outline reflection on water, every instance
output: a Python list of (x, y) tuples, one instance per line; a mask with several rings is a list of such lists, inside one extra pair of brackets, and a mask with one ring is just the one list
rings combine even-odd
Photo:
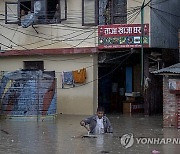
[(180, 132), (176, 129), (162, 129), (162, 116), (151, 117), (137, 116), (133, 116), (117, 115), (119, 116), (111, 115), (108, 116), (111, 122), (114, 129), (114, 133), (112, 134), (97, 135), (97, 138), (82, 138), (82, 134), (83, 135), (87, 134), (87, 130), (79, 125), (79, 123), (85, 116), (64, 115), (60, 115), (54, 120), (46, 120), (38, 122), (36, 121), (22, 121), (0, 120), (0, 154), (27, 154), (51, 154), (87, 154), (106, 153), (110, 153), (114, 154), (119, 153), (135, 154), (138, 153), (142, 154), (151, 153), (151, 151), (155, 149), (163, 153), (170, 153), (174, 154), (179, 153), (179, 145), (174, 145), (170, 144), (166, 145), (139, 145), (136, 143), (131, 147), (127, 149), (123, 148), (120, 141), (122, 135), (129, 133), (131, 133), (136, 137), (140, 138), (141, 137), (169, 137), (169, 138), (173, 137), (180, 138)]
[(102, 148), (104, 143), (104, 135), (98, 135), (96, 139), (96, 147), (98, 148)]
[[(56, 132), (57, 132), (56, 125), (54, 122), (41, 123), (33, 122), (23, 122), (17, 121), (19, 122), (11, 121), (1, 121), (0, 146), (1, 152), (5, 152), (6, 154), (9, 150), (9, 153), (35, 153), (37, 152), (42, 153), (51, 150), (54, 154), (56, 149), (52, 148), (46, 145), (48, 145), (54, 143), (58, 140), (57, 139)], [(8, 134), (3, 132), (5, 131), (9, 133)]]

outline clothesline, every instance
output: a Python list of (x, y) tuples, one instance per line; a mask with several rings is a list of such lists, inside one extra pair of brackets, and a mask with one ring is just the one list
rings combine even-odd
[(62, 87), (63, 89), (65, 85), (74, 87), (76, 83), (77, 84), (84, 83), (86, 79), (86, 68), (83, 68), (83, 69), (65, 72), (64, 70), (61, 75), (62, 79)]

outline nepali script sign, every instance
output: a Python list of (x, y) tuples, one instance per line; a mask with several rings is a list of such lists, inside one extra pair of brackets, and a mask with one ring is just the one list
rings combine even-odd
[[(142, 39), (141, 28), (141, 24), (115, 24), (113, 25), (106, 25), (98, 26), (98, 47), (99, 49), (118, 48), (140, 48), (142, 45)], [(144, 28), (143, 43), (143, 47), (149, 48), (149, 24), (144, 24)]]

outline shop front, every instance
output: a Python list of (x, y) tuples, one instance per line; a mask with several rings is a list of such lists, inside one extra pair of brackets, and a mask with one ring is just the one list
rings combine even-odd
[(141, 77), (143, 71), (141, 70), (142, 62), (141, 52), (142, 44), (142, 38), (143, 38), (143, 46), (144, 52), (147, 52), (149, 48), (149, 25), (147, 24), (144, 25), (144, 36), (142, 37), (141, 30), (141, 24), (123, 24), (119, 25), (117, 24), (115, 25), (109, 25), (99, 26), (98, 30), (98, 35), (99, 45), (98, 47), (100, 51), (98, 58), (99, 62), (98, 68), (99, 72), (98, 71), (99, 83), (99, 105), (105, 106), (107, 112), (114, 113), (144, 113), (144, 107), (143, 92), (141, 86), (141, 82), (143, 79)]

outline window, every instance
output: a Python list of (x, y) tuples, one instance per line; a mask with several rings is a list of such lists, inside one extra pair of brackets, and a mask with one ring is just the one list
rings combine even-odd
[(116, 24), (123, 24), (127, 23), (127, 0), (82, 0), (82, 25), (95, 25), (100, 24), (98, 25)]
[(21, 1), (23, 0), (19, 1), (19, 3), (20, 9), (19, 7), (20, 11), (20, 17), (24, 16), (22, 15), (26, 15), (30, 12), (34, 10), (30, 9), (32, 8), (31, 5), (32, 5), (30, 0), (26, 1)]
[(62, 22), (62, 20), (67, 20), (67, 1), (65, 0), (60, 0), (60, 2), (61, 10), (60, 8), (61, 13), (60, 11), (61, 17), (60, 16)]
[(30, 22), (32, 23), (29, 25), (36, 24), (40, 24), (55, 23), (59, 23), (63, 20), (66, 20), (67, 18), (67, 0), (18, 0), (18, 2), (6, 2), (5, 5), (5, 22), (6, 24), (15, 23)]
[(127, 0), (113, 0), (112, 9), (112, 23), (115, 24), (126, 24), (127, 22)]
[(14, 24), (19, 22), (19, 18), (18, 14), (19, 8), (18, 7), (18, 3), (14, 2), (5, 2), (5, 23), (8, 24)]
[(44, 62), (42, 61), (24, 61), (24, 69), (29, 70), (42, 70), (43, 72), (44, 68)]
[(97, 3), (98, 5), (97, 1), (98, 2), (97, 0), (82, 0), (82, 25), (97, 25), (98, 21), (98, 19), (96, 18), (98, 14), (97, 10), (98, 6)]

